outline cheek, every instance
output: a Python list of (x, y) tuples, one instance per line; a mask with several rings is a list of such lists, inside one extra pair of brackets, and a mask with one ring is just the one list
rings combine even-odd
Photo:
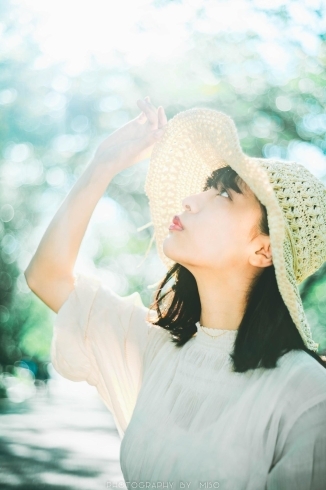
[(201, 230), (201, 233), (196, 236), (196, 245), (194, 248), (198, 254), (199, 254), (209, 262), (219, 264), (221, 267), (234, 265), (242, 263), (243, 253), (245, 250), (245, 236), (244, 231), (240, 225), (238, 220), (231, 221), (229, 216), (227, 220), (226, 220), (217, 227), (212, 227)]
[(212, 261), (217, 262), (223, 262), (227, 261), (231, 258), (236, 254), (237, 248), (230, 229), (226, 229), (224, 230), (207, 230), (205, 236), (203, 233), (198, 241), (201, 252), (204, 255)]
[[(185, 264), (193, 264), (206, 266), (214, 264), (220, 268), (227, 268), (238, 265), (242, 263), (245, 250), (245, 230), (246, 223), (244, 223), (236, 217), (227, 213), (224, 215), (220, 214), (217, 220), (208, 219), (205, 223), (202, 218), (199, 224), (182, 232), (172, 232), (167, 236), (163, 242), (163, 252), (169, 257), (177, 262)], [(215, 224), (218, 220), (218, 225)]]
[(222, 263), (229, 260), (229, 256), (230, 258), (234, 252), (233, 227), (225, 222), (222, 226), (221, 221), (219, 226), (214, 225), (200, 227), (196, 232), (189, 235), (190, 237), (189, 242), (186, 247), (187, 251), (196, 259), (198, 263), (208, 264), (209, 263)]

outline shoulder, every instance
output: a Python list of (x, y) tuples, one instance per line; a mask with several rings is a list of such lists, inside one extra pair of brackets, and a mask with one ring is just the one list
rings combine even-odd
[(132, 330), (147, 330), (146, 320), (148, 308), (144, 305), (139, 292), (135, 291), (127, 295), (121, 295), (114, 291), (112, 287), (103, 279), (88, 277), (87, 280), (89, 288), (96, 288), (96, 294), (93, 301), (91, 315), (94, 324), (106, 326), (114, 324), (119, 325), (122, 330), (126, 333)]
[(279, 364), (280, 371), (287, 374), (290, 379), (300, 381), (300, 384), (316, 385), (320, 388), (326, 388), (326, 370), (319, 362), (306, 352), (301, 350), (292, 350), (281, 357), (278, 362)]
[(153, 323), (157, 320), (157, 316), (155, 311), (146, 308), (146, 322), (148, 326), (149, 330), (149, 342), (151, 342), (152, 346), (165, 343), (171, 339), (170, 331), (160, 326)]
[(326, 400), (326, 369), (315, 359), (306, 352), (301, 350), (292, 350), (279, 359), (278, 378), (280, 380), (279, 387), (279, 393), (281, 404), (288, 414), (297, 415)]
[(148, 328), (148, 339), (146, 351), (146, 365), (149, 365), (157, 355), (159, 351), (162, 351), (164, 347), (164, 358), (169, 357), (169, 354), (166, 350), (166, 346), (173, 347), (170, 331), (160, 326), (152, 323), (158, 319), (154, 310), (147, 309), (146, 314), (146, 321)]

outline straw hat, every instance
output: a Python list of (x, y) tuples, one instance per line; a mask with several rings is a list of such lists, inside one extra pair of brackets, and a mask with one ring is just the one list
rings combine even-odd
[(175, 263), (163, 253), (162, 243), (168, 233), (168, 227), (174, 215), (183, 212), (182, 199), (192, 194), (202, 192), (207, 177), (215, 170), (223, 166), (230, 165), (246, 183), (267, 210), (267, 214), (273, 260), (279, 290), (294, 322), (306, 346), (317, 353), (319, 344), (314, 341), (304, 310), (298, 287), (301, 282), (319, 269), (326, 260), (326, 187), (303, 165), (289, 161), (250, 157), (243, 153), (234, 122), (228, 115), (209, 108), (192, 108), (177, 114), (168, 121), (163, 135), (153, 148), (145, 183), (145, 192), (149, 200), (149, 205), (157, 248), (159, 256), (168, 269)]

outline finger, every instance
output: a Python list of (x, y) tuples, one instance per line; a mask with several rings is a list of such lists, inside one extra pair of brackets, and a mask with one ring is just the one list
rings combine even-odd
[(154, 104), (151, 103), (150, 100), (149, 96), (148, 96), (144, 98), (145, 101), (149, 108), (150, 108), (155, 111), (156, 116), (158, 112), (158, 111), (156, 107), (155, 108)]
[(149, 106), (147, 102), (143, 99), (138, 99), (137, 102), (138, 107), (140, 108), (143, 113), (147, 116), (149, 112)]
[(164, 110), (162, 106), (160, 106), (158, 110), (159, 128), (164, 127), (167, 123), (167, 118), (165, 114)]
[(158, 109), (159, 127), (161, 127), (167, 124), (168, 121), (163, 107), (161, 106), (160, 105)]
[(156, 115), (152, 117), (147, 112), (146, 114), (148, 118), (151, 128), (152, 131), (156, 131), (160, 126), (159, 125), (159, 120), (158, 111), (154, 105), (150, 102), (150, 98), (151, 97), (147, 96), (142, 100), (144, 100), (149, 109)]
[(155, 110), (156, 114), (157, 113), (157, 109), (154, 104), (152, 104), (149, 96), (145, 96), (147, 97), (144, 97), (145, 102), (149, 105), (148, 106)]
[(140, 99), (138, 99), (137, 102), (138, 107), (146, 114), (147, 118), (151, 125), (157, 126), (157, 116), (156, 112), (152, 106), (147, 102)]
[(158, 108), (158, 126), (160, 129), (163, 125), (163, 121), (162, 108), (160, 105)]

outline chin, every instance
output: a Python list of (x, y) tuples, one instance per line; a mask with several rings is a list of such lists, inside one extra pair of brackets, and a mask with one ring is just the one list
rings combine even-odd
[(178, 262), (178, 250), (180, 249), (180, 245), (179, 248), (176, 243), (171, 243), (171, 238), (172, 238), (169, 234), (164, 240), (162, 246), (164, 254), (170, 259), (174, 261), (174, 262)]
[(174, 243), (171, 243), (170, 238), (170, 236), (167, 236), (164, 240), (162, 246), (163, 251), (164, 253), (167, 257), (175, 262), (181, 263), (180, 260), (182, 261), (182, 256), (180, 256), (180, 246)]

